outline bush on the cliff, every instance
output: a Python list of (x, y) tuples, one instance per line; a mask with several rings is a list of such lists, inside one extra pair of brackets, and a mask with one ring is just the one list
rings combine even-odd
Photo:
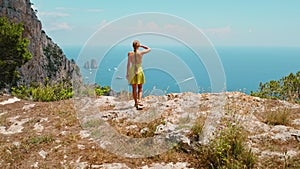
[(262, 81), (259, 85), (259, 89), (255, 92), (251, 91), (251, 95), (263, 98), (267, 98), (278, 99), (284, 100), (297, 102), (300, 103), (300, 71), (299, 71), (295, 74), (291, 73), (287, 76), (284, 77), (279, 80), (272, 80), (263, 84)]
[(26, 86), (13, 87), (12, 90), (12, 95), (16, 96), (23, 99), (29, 99), (35, 101), (42, 101), (46, 102), (53, 101), (68, 99), (73, 97), (74, 93), (72, 89), (72, 84), (68, 82), (62, 82), (58, 84), (50, 84), (48, 83), (48, 79), (46, 79), (44, 83), (44, 84), (39, 83), (37, 86), (25, 87)]
[(111, 89), (109, 86), (102, 86), (102, 87), (98, 84), (84, 84), (84, 85), (77, 89), (80, 89), (78, 90), (77, 90), (76, 95), (83, 97), (93, 97), (102, 96), (106, 96), (110, 95)]
[(99, 96), (108, 95), (111, 90), (109, 86), (106, 86), (102, 87), (98, 85), (94, 88), (96, 89), (94, 90), (96, 95)]
[[(40, 83), (36, 85), (33, 84), (29, 87), (25, 87), (27, 86), (20, 85), (17, 87), (12, 87), (11, 90), (12, 95), (22, 99), (29, 100), (46, 102), (62, 100), (68, 99), (73, 97), (74, 93), (72, 85), (70, 82), (63, 82), (56, 84), (50, 84), (48, 78), (46, 78), (43, 84), (41, 83)], [(105, 86), (101, 87), (98, 85), (94, 86), (96, 87), (86, 86), (85, 90), (81, 91), (80, 95), (83, 96), (98, 96), (109, 95), (109, 94), (111, 90), (109, 86)]]
[(1, 16), (0, 21), (0, 75), (1, 79), (0, 80), (0, 89), (8, 86), (12, 86), (15, 85), (20, 75), (17, 69), (30, 60), (32, 56), (31, 55), (27, 48), (29, 41), (28, 39), (22, 37), (23, 30), (23, 26), (21, 23), (17, 24), (9, 22), (7, 18)]
[(223, 120), (215, 133), (216, 138), (211, 141), (208, 146), (200, 147), (200, 151), (201, 159), (204, 158), (208, 168), (253, 168), (256, 162), (256, 156), (252, 153), (250, 148), (247, 145), (247, 134), (237, 118), (233, 117), (234, 118), (225, 119)]

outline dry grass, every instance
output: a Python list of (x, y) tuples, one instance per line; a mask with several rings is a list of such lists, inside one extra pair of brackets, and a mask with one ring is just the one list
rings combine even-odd
[[(175, 150), (171, 150), (167, 152), (153, 157), (137, 159), (126, 158), (115, 155), (101, 148), (94, 142), (86, 138), (81, 138), (79, 134), (82, 129), (76, 117), (76, 113), (72, 104), (72, 100), (61, 101), (45, 103), (39, 102), (34, 102), (35, 106), (31, 109), (23, 113), (22, 108), (25, 104), (32, 104), (33, 102), (23, 101), (1, 107), (1, 111), (9, 113), (1, 116), (1, 121), (0, 125), (9, 127), (12, 124), (6, 119), (11, 117), (20, 116), (19, 119), (30, 118), (32, 119), (22, 126), (24, 126), (23, 132), (12, 135), (6, 135), (0, 134), (0, 168), (32, 168), (33, 163), (38, 162), (38, 168), (75, 168), (74, 164), (79, 158), (81, 162), (87, 162), (88, 164), (99, 165), (106, 163), (123, 163), (132, 168), (154, 163), (185, 162), (190, 162), (194, 167), (198, 161), (190, 154), (183, 153)], [(124, 130), (125, 127), (134, 124), (123, 121), (117, 122), (111, 122), (118, 129), (120, 133), (132, 137), (153, 137), (157, 125), (164, 123), (162, 119), (157, 119), (149, 123), (136, 124), (138, 126), (137, 130)], [(35, 123), (39, 123), (44, 126), (43, 133), (38, 133), (33, 130)], [(45, 160), (38, 153), (43, 150), (47, 153)], [(82, 124), (88, 126), (99, 125), (88, 121), (87, 124)], [(148, 131), (141, 133), (139, 129), (148, 128)], [(77, 145), (83, 145), (85, 149), (79, 149)], [(41, 121), (42, 118), (47, 118), (47, 121)], [(18, 146), (13, 144), (18, 142)]]
[(264, 104), (265, 108), (264, 112), (256, 112), (255, 115), (259, 120), (269, 125), (285, 125), (287, 126), (291, 124), (292, 119), (292, 115), (294, 111), (293, 109), (292, 109), (281, 107), (275, 109), (275, 107), (279, 106), (281, 105), (279, 101), (275, 100), (269, 100)]
[(199, 141), (199, 138), (202, 132), (207, 116), (206, 116), (202, 115), (204, 116), (199, 116), (196, 120), (194, 124), (191, 129), (191, 133), (189, 137), (190, 137), (195, 141)]
[(276, 156), (264, 159), (260, 164), (260, 168), (267, 168), (271, 169), (276, 168), (281, 169), (299, 169), (300, 167), (300, 155), (299, 155), (292, 157), (286, 155), (282, 158), (280, 158), (276, 157)]
[(289, 125), (291, 122), (291, 117), (290, 119), (291, 114), (290, 111), (292, 110), (287, 109), (284, 109), (280, 110), (266, 112), (265, 114), (263, 114), (264, 121), (266, 124), (273, 125)]
[[(241, 145), (245, 148), (245, 144), (240, 144), (244, 142), (244, 137), (247, 137), (247, 133), (241, 131), (234, 126), (228, 126), (225, 119), (222, 123), (227, 125), (227, 130), (216, 134), (220, 135), (225, 133), (224, 137), (220, 137), (213, 145), (206, 147), (196, 144), (202, 131), (206, 116), (200, 116), (196, 121), (189, 136), (196, 149), (186, 148), (185, 145), (179, 144), (172, 149), (164, 153), (152, 157), (135, 159), (118, 156), (104, 149), (100, 148), (98, 144), (88, 138), (81, 138), (79, 132), (85, 128), (91, 128), (99, 126), (99, 121), (95, 120), (88, 121), (81, 126), (77, 119), (73, 104), (71, 100), (62, 101), (47, 103), (41, 103), (35, 102), (36, 106), (25, 113), (21, 110), (25, 103), (30, 104), (34, 102), (27, 102), (23, 101), (2, 107), (0, 112), (9, 112), (0, 117), (0, 126), (4, 126), (8, 127), (12, 124), (7, 119), (11, 117), (20, 116), (19, 119), (30, 118), (32, 119), (24, 125), (23, 133), (11, 135), (6, 135), (0, 134), (0, 168), (31, 168), (35, 162), (39, 162), (39, 168), (75, 168), (74, 163), (79, 159), (80, 162), (86, 162), (90, 165), (100, 165), (106, 163), (123, 163), (132, 168), (135, 168), (155, 163), (184, 162), (189, 162), (189, 167), (200, 168), (207, 168), (211, 167), (211, 160), (219, 158), (218, 153), (224, 154), (224, 159), (223, 164), (229, 161), (231, 165), (235, 160), (222, 151), (212, 151), (218, 149), (227, 148), (227, 145), (233, 140), (238, 141), (231, 145), (236, 145), (235, 156), (239, 156), (238, 160), (243, 161), (247, 161), (252, 164), (252, 154), (247, 151), (242, 151)], [(120, 133), (132, 137), (138, 138), (153, 137), (157, 126), (166, 123), (163, 119), (158, 118), (148, 123), (137, 123), (124, 120), (115, 121), (113, 120), (107, 121)], [(300, 155), (293, 157), (287, 157), (283, 160), (275, 157), (261, 161), (257, 161), (259, 168), (299, 168)], [(300, 147), (296, 140), (288, 143), (277, 142), (269, 140), (265, 140), (257, 145), (261, 150), (271, 150), (284, 152), (290, 149), (300, 150)], [(272, 108), (278, 105), (278, 103), (271, 101), (265, 112), (255, 114), (258, 118), (267, 123), (269, 118), (262, 115), (269, 113)], [(289, 120), (300, 118), (299, 110), (287, 110), (288, 114), (287, 116)], [(43, 133), (38, 133), (33, 130), (35, 123), (39, 123), (44, 126)], [(235, 112), (239, 111), (238, 104), (227, 105), (228, 111)], [(210, 110), (208, 106), (200, 105), (198, 111), (203, 112)], [(120, 99), (125, 101), (131, 100), (131, 96), (124, 94)], [(38, 154), (42, 150), (48, 153), (44, 159)], [(101, 110), (110, 110), (114, 107), (109, 106), (98, 108)], [(187, 122), (191, 119), (185, 118), (181, 118), (181, 123)], [(126, 129), (126, 127), (136, 125), (134, 129)], [(84, 149), (79, 149), (77, 145), (83, 145)], [(286, 118), (273, 115), (277, 119)], [(47, 118), (48, 121), (41, 121), (42, 118)], [(143, 128), (148, 128), (148, 130), (141, 132)], [(221, 169), (222, 166), (215, 165)], [(284, 109), (278, 110), (281, 113)], [(14, 143), (19, 142), (19, 145)]]
[(117, 97), (119, 100), (120, 101), (128, 101), (132, 99), (132, 93), (124, 91), (122, 93), (121, 91)]
[[(112, 126), (121, 134), (135, 138), (140, 138), (153, 137), (155, 134), (156, 129), (158, 125), (163, 124), (164, 124), (164, 120), (162, 119), (156, 119), (148, 123), (141, 123), (133, 122), (122, 120), (118, 121), (118, 122), (110, 120), (108, 121), (110, 124)], [(127, 129), (125, 128), (129, 126), (136, 126), (133, 128)]]

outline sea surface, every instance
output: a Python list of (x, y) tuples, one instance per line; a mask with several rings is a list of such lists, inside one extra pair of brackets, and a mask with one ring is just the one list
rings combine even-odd
[[(240, 91), (248, 94), (252, 91), (257, 91), (260, 82), (266, 82), (272, 80), (277, 80), (284, 76), (300, 71), (300, 47), (215, 47), (215, 51), (218, 57), (218, 63), (205, 62), (204, 56), (200, 56), (191, 48), (176, 46), (152, 47), (152, 51), (144, 56), (143, 63), (144, 71), (146, 79), (143, 89), (145, 95), (152, 94), (156, 95), (174, 92), (183, 92), (187, 91), (203, 93), (212, 91), (212, 84), (217, 77), (212, 77), (211, 71), (216, 70), (220, 70), (224, 73), (225, 81), (223, 91)], [(83, 78), (86, 83), (96, 83), (102, 86), (111, 86), (115, 91), (127, 90), (131, 90), (125, 77), (126, 72), (127, 52), (131, 50), (131, 46), (115, 46), (112, 48), (104, 48), (100, 51), (99, 47), (95, 48), (69, 46), (62, 48), (69, 59), (74, 59), (79, 66), (83, 75)], [(84, 67), (84, 64), (90, 65), (92, 59), (96, 60), (98, 66)], [(205, 56), (208, 60), (210, 56)]]

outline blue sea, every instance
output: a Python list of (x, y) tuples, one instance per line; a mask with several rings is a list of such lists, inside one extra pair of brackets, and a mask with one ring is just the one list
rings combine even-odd
[[(215, 51), (218, 57), (217, 59), (212, 59), (208, 56), (198, 56), (191, 48), (176, 46), (152, 47), (152, 51), (144, 56), (143, 65), (146, 81), (142, 89), (146, 95), (151, 94), (166, 94), (166, 93), (187, 91), (203, 93), (212, 91), (213, 83), (217, 82), (222, 84), (224, 91), (240, 91), (248, 94), (252, 91), (257, 91), (260, 82), (266, 82), (272, 80), (277, 80), (286, 75), (300, 71), (300, 47), (215, 47)], [(79, 66), (83, 75), (83, 78), (86, 83), (96, 83), (102, 86), (111, 86), (115, 91), (126, 90), (131, 90), (125, 77), (127, 58), (127, 52), (131, 50), (131, 46), (115, 46), (111, 48), (106, 48), (100, 49), (105, 52), (99, 52), (99, 47), (87, 49), (82, 47), (69, 46), (62, 48), (69, 59), (74, 59)], [(214, 69), (215, 70), (224, 72), (225, 81), (218, 81), (218, 78), (222, 79), (222, 77), (212, 77)], [(96, 61), (96, 65), (84, 68), (84, 64), (90, 65), (93, 59)], [(212, 60), (209, 62), (205, 59)]]

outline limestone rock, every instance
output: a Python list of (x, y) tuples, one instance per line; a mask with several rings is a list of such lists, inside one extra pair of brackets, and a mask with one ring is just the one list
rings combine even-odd
[(28, 85), (32, 82), (43, 82), (47, 76), (51, 82), (59, 82), (64, 80), (77, 82), (81, 83), (81, 77), (79, 68), (74, 61), (68, 60), (61, 50), (58, 45), (53, 42), (46, 34), (42, 29), (42, 25), (36, 15), (36, 11), (31, 8), (32, 3), (28, 0), (0, 0), (0, 17), (6, 16), (10, 21), (17, 23), (22, 22), (24, 29), (23, 36), (30, 40), (28, 47), (28, 49), (32, 55), (32, 59), (20, 68), (21, 78), (18, 83), (24, 85)]

